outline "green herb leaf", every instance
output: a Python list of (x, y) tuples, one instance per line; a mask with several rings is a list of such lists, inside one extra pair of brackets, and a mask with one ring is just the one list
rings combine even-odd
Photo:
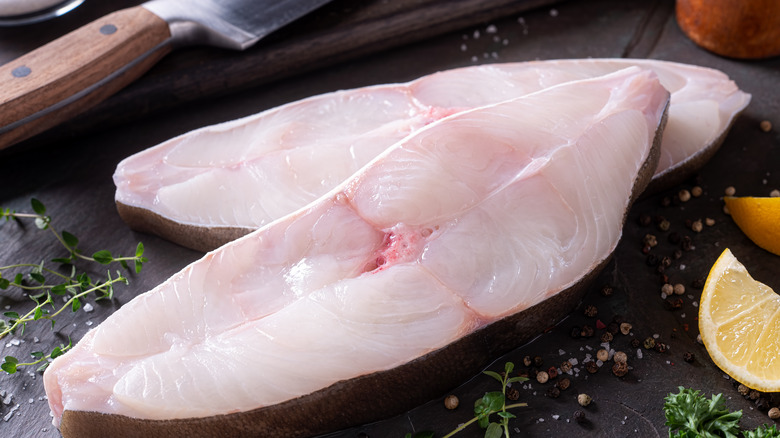
[(109, 264), (114, 260), (110, 252), (106, 250), (100, 250), (102, 251), (95, 252), (92, 256), (93, 259), (97, 262), (104, 265)]
[(62, 231), (61, 235), (63, 239), (67, 246), (71, 248), (75, 248), (78, 245), (79, 241), (77, 237), (72, 234), (66, 231)]
[(9, 280), (5, 278), (0, 278), (0, 289), (4, 290), (8, 288), (10, 285), (11, 284)]
[(43, 203), (38, 200), (32, 197), (31, 201), (31, 205), (34, 212), (39, 215), (45, 215), (46, 211), (46, 208)]
[(45, 277), (41, 274), (37, 272), (30, 272), (29, 275), (30, 278), (40, 284), (44, 284), (46, 280), (45, 281)]
[(77, 312), (81, 307), (81, 303), (79, 299), (78, 298), (74, 298), (72, 302), (72, 310), (73, 312)]
[(482, 371), (484, 372), (482, 373), (492, 377), (502, 383), (503, 383), (503, 379), (501, 375), (493, 371), (488, 371), (490, 370), (486, 371)]
[(10, 318), (15, 320), (19, 319), (19, 315), (17, 312), (11, 311), (7, 311), (3, 313), (5, 317)]
[(34, 320), (39, 320), (43, 316), (43, 312), (41, 308), (42, 307), (36, 307), (34, 313), (33, 321)]
[(136, 248), (135, 256), (139, 258), (143, 256), (144, 250), (144, 246), (142, 242), (139, 242)]
[(670, 427), (670, 436), (687, 436), (683, 433), (690, 433), (694, 436), (709, 437), (736, 438), (739, 431), (738, 423), (742, 415), (741, 411), (729, 412), (722, 399), (722, 394), (714, 395), (710, 401), (703, 396), (698, 391), (679, 387), (679, 394), (670, 394), (665, 398), (664, 411), (666, 418), (666, 425)]
[(66, 264), (70, 264), (74, 261), (72, 259), (68, 258), (55, 258), (50, 260), (55, 263)]
[(484, 395), (482, 399), (487, 407), (492, 411), (498, 411), (502, 409), (505, 403), (505, 397), (502, 391), (495, 391), (493, 392), (489, 392)]
[(19, 285), (21, 284), (23, 279), (23, 275), (21, 273), (17, 273), (14, 279), (13, 283), (17, 285)]
[(4, 359), (4, 364), (0, 365), (0, 369), (4, 371), (9, 374), (14, 374), (17, 370), (18, 359), (14, 357), (10, 356), (6, 356)]
[(485, 434), (485, 438), (501, 438), (502, 432), (501, 426), (497, 423), (489, 423), (486, 430)]
[(754, 430), (750, 431), (744, 431), (743, 434), (744, 438), (780, 438), (780, 433), (774, 424), (770, 426), (763, 425)]

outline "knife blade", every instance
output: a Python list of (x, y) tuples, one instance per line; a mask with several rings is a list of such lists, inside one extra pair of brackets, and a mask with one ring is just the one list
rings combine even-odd
[(139, 77), (172, 50), (189, 45), (210, 45), (227, 49), (244, 50), (272, 32), (329, 2), (325, 0), (152, 0), (141, 5), (117, 11), (92, 22), (0, 67), (0, 150), (48, 129), (78, 114), (102, 101)]

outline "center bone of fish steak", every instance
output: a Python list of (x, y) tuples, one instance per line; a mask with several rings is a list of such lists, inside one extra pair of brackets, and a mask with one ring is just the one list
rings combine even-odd
[(460, 113), (429, 125), (387, 150), (345, 183), (311, 205), (204, 256), (156, 288), (132, 300), (87, 334), (73, 349), (53, 362), (43, 377), (56, 424), (65, 410), (92, 411), (150, 419), (192, 418), (250, 410), (309, 394), (339, 381), (396, 367), (445, 346), (485, 325), (538, 303), (573, 285), (612, 253), (617, 243), (639, 172), (646, 164), (669, 97), (652, 72), (634, 67), (601, 77), (562, 85), (517, 99)]

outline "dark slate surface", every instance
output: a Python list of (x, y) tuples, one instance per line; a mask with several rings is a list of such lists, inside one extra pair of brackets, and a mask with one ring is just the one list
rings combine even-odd
[[(722, 211), (720, 197), (727, 186), (735, 186), (739, 195), (767, 196), (772, 189), (780, 189), (780, 60), (736, 61), (715, 56), (697, 48), (680, 33), (673, 16), (673, 1), (625, 2), (621, 0), (598, 0), (586, 2), (573, 1), (475, 24), (412, 44), (244, 91), (165, 110), (130, 122), (112, 119), (110, 130), (96, 127), (52, 139), (35, 139), (0, 153), (0, 206), (27, 211), (31, 196), (44, 201), (58, 228), (68, 230), (81, 238), (85, 252), (106, 248), (116, 253), (129, 253), (141, 239), (151, 260), (141, 275), (130, 275), (131, 285), (118, 287), (114, 302), (92, 303), (96, 310), (61, 316), (54, 331), (43, 325), (30, 326), (24, 335), (9, 336), (0, 342), (0, 355), (26, 356), (29, 352), (48, 348), (70, 337), (75, 341), (132, 297), (153, 287), (201, 255), (150, 236), (129, 231), (115, 213), (111, 176), (117, 163), (124, 157), (188, 130), (257, 112), (290, 101), (331, 90), (407, 80), (439, 70), (478, 63), (578, 57), (642, 57), (680, 61), (722, 69), (754, 98), (713, 160), (688, 182), (638, 202), (632, 209), (615, 257), (576, 310), (554, 328), (540, 327), (541, 337), (498, 360), (491, 368), (498, 371), (508, 359), (521, 366), (524, 355), (543, 357), (544, 369), (573, 357), (579, 361), (580, 373), (571, 376), (572, 386), (555, 399), (545, 395), (552, 383), (519, 387), (520, 400), (529, 406), (514, 411), (518, 418), (510, 423), (514, 436), (666, 436), (662, 408), (664, 396), (681, 384), (711, 393), (725, 393), (728, 407), (744, 411), (743, 425), (751, 427), (770, 420), (749, 400), (743, 399), (696, 341), (698, 291), (692, 282), (705, 276), (720, 252), (728, 246), (755, 277), (778, 290), (780, 286), (780, 258), (754, 246)], [(438, 398), (399, 417), (337, 433), (332, 437), (398, 437), (412, 431), (433, 430), (441, 436), (470, 418), (472, 401), (496, 387), (489, 377), (477, 376), (451, 392), (461, 398), (461, 407), (449, 412)], [(4, 437), (59, 437), (51, 426), (40, 374), (0, 375), (0, 435)], [(617, 314), (633, 325), (631, 336), (617, 335), (609, 346), (627, 353), (632, 368), (626, 377), (617, 378), (605, 367), (591, 375), (581, 367), (588, 354), (595, 356), (603, 329), (590, 339), (571, 339), (571, 327), (611, 322)], [(20, 262), (35, 262), (59, 249), (54, 241), (32, 225), (0, 224), (0, 266)], [(665, 272), (672, 282), (686, 285), (681, 309), (667, 310), (660, 295), (661, 278), (640, 250), (644, 234), (657, 234), (659, 243), (652, 253), (671, 256), (678, 247), (667, 240), (671, 231), (690, 236), (696, 249), (684, 252)], [(671, 347), (665, 354), (631, 347), (630, 339), (656, 336)], [(662, 200), (696, 184), (704, 188), (704, 195), (683, 204), (664, 205)], [(578, 392), (588, 393), (595, 401), (585, 410), (588, 421), (582, 426), (571, 421)], [(672, 224), (668, 233), (637, 224), (639, 214), (664, 215)], [(30, 303), (21, 295), (2, 292), (0, 307), (11, 310), (26, 310)], [(713, 218), (716, 224), (697, 234), (685, 227), (686, 219)], [(758, 129), (761, 120), (770, 120), (776, 128), (767, 134)], [(590, 318), (582, 314), (585, 305), (596, 305), (599, 315)], [(474, 425), (457, 436), (483, 436)], [(605, 298), (600, 292), (604, 284), (611, 284), (615, 293)], [(693, 364), (682, 360), (685, 351), (696, 355)], [(780, 400), (765, 395), (774, 407)]]

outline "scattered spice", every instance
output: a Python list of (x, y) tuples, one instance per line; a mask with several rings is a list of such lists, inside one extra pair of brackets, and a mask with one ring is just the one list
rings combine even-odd
[(776, 189), (774, 189), (770, 192), (769, 196), (772, 197), (780, 197), (780, 190)]
[(449, 410), (453, 410), (457, 408), (459, 404), (459, 400), (457, 396), (453, 395), (448, 395), (444, 400), (444, 404), (445, 408)]
[(724, 190), (724, 194), (727, 196), (734, 196), (736, 192), (736, 191), (735, 187), (731, 186), (729, 186)]
[(667, 240), (671, 243), (676, 245), (680, 243), (681, 239), (681, 237), (679, 233), (673, 231), (667, 236)]
[(673, 258), (676, 260), (681, 258), (683, 254), (681, 249), (675, 249), (673, 253)]
[(691, 251), (696, 248), (693, 244), (691, 237), (686, 235), (687, 236), (683, 236), (681, 243), (681, 248), (685, 251)]
[(780, 419), (780, 408), (776, 407), (772, 407), (768, 412), (769, 419), (776, 420)]
[[(523, 359), (523, 364), (527, 367), (531, 366), (532, 364), (532, 358), (529, 356), (525, 356)], [(579, 332), (579, 329), (578, 330)]]
[(659, 222), (657, 226), (659, 230), (664, 231), (668, 231), (671, 225), (669, 221), (665, 219), (664, 219), (660, 222)]
[(686, 202), (690, 200), (691, 196), (691, 191), (690, 193), (687, 189), (683, 189), (679, 191), (678, 196), (679, 200), (682, 202)]
[(534, 362), (534, 366), (539, 367), (541, 367), (543, 364), (543, 360), (541, 356), (535, 356), (533, 360)]
[(703, 228), (703, 224), (701, 219), (694, 221), (691, 225), (691, 229), (695, 232), (701, 232)]
[(606, 362), (609, 358), (609, 352), (605, 349), (599, 349), (596, 354), (596, 358), (601, 361)]
[(578, 395), (577, 399), (579, 404), (584, 407), (589, 405), (592, 401), (592, 397), (587, 394), (583, 393), (582, 393)]
[(705, 218), (705, 224), (708, 226), (714, 226), (715, 224), (715, 219), (709, 218)]
[(668, 345), (662, 342), (656, 342), (654, 347), (655, 351), (659, 352), (660, 353), (664, 353), (668, 351), (669, 347)]
[(690, 363), (694, 362), (695, 358), (695, 356), (693, 353), (689, 352), (685, 352), (684, 354), (683, 352), (683, 358), (685, 362)]
[(580, 410), (576, 410), (573, 415), (573, 420), (579, 424), (582, 424), (586, 422), (586, 416), (584, 411)]
[(603, 333), (600, 339), (601, 339), (602, 343), (608, 343), (612, 341), (613, 339), (613, 334), (608, 331), (607, 331)]
[(641, 226), (649, 226), (652, 222), (652, 217), (649, 215), (644, 213), (639, 215), (638, 221)]
[(622, 377), (626, 375), (628, 372), (628, 366), (626, 362), (617, 362), (613, 364), (612, 370), (613, 374), (618, 377)]
[(685, 292), (685, 288), (683, 284), (679, 283), (678, 283), (673, 286), (673, 290), (674, 294), (679, 295), (683, 295)]
[(691, 286), (692, 287), (696, 289), (702, 289), (705, 283), (706, 283), (706, 279), (704, 278), (699, 278), (692, 281)]
[(764, 120), (760, 122), (759, 126), (762, 132), (769, 132), (772, 130), (772, 126), (771, 122), (767, 120)]
[[(614, 321), (609, 324), (608, 323), (606, 330), (607, 328), (607, 332), (614, 336), (616, 334), (619, 332), (619, 327), (618, 322)], [(612, 339), (611, 337), (610, 340)]]
[(763, 412), (767, 412), (770, 408), (769, 401), (764, 397), (759, 397), (755, 402), (756, 408), (761, 411)]
[(662, 294), (666, 295), (667, 296), (672, 295), (674, 292), (674, 288), (671, 284), (667, 283), (666, 283), (662, 286), (661, 290)]
[(682, 308), (683, 302), (682, 298), (667, 298), (664, 302), (664, 307), (668, 310), (677, 310)]
[(596, 306), (592, 305), (587, 305), (584, 310), (584, 312), (585, 316), (590, 317), (596, 317), (598, 313), (598, 310)]
[(670, 267), (672, 263), (671, 258), (667, 256), (664, 256), (661, 260), (659, 264), (665, 268), (666, 268)]
[(760, 397), (760, 393), (759, 392), (755, 390), (751, 390), (749, 394), (749, 398), (752, 400), (756, 400)]
[(601, 291), (601, 295), (607, 297), (612, 295), (613, 293), (613, 289), (611, 285), (607, 284), (606, 284), (602, 287)]
[(641, 342), (636, 338), (632, 338), (630, 342), (631, 347), (634, 348), (639, 348), (639, 347), (641, 344)]
[(555, 386), (553, 386), (547, 390), (547, 396), (551, 397), (552, 398), (558, 398), (560, 395), (560, 389)]
[(702, 187), (698, 186), (694, 186), (691, 190), (691, 195), (694, 197), (699, 197), (703, 194), (703, 190)]
[(556, 386), (561, 390), (565, 390), (569, 388), (571, 384), (571, 382), (569, 378), (564, 377), (557, 382), (555, 386)]
[(539, 371), (536, 376), (536, 380), (541, 384), (545, 383), (549, 380), (549, 376), (547, 372), (545, 371)]
[(643, 244), (652, 248), (653, 247), (657, 246), (657, 238), (655, 235), (651, 234), (646, 234), (643, 239)]
[(621, 351), (617, 351), (613, 356), (613, 358), (614, 362), (621, 363), (626, 363), (627, 361), (627, 354)]
[(624, 322), (620, 324), (620, 332), (624, 335), (628, 335), (633, 327), (631, 327), (633, 326), (629, 323)]
[(655, 339), (651, 337), (647, 337), (644, 341), (643, 344), (644, 348), (649, 350), (654, 348), (655, 346)]
[(575, 339), (581, 338), (582, 334), (582, 328), (578, 326), (573, 326), (570, 331), (570, 336)]
[(599, 367), (598, 366), (595, 361), (589, 360), (584, 364), (587, 371), (592, 374), (597, 372)]
[(508, 388), (506, 392), (506, 395), (507, 399), (514, 401), (519, 399), (520, 395), (520, 391), (514, 388)]
[(555, 366), (551, 366), (547, 371), (548, 377), (551, 379), (553, 379), (557, 377), (558, 373), (557, 369)]

